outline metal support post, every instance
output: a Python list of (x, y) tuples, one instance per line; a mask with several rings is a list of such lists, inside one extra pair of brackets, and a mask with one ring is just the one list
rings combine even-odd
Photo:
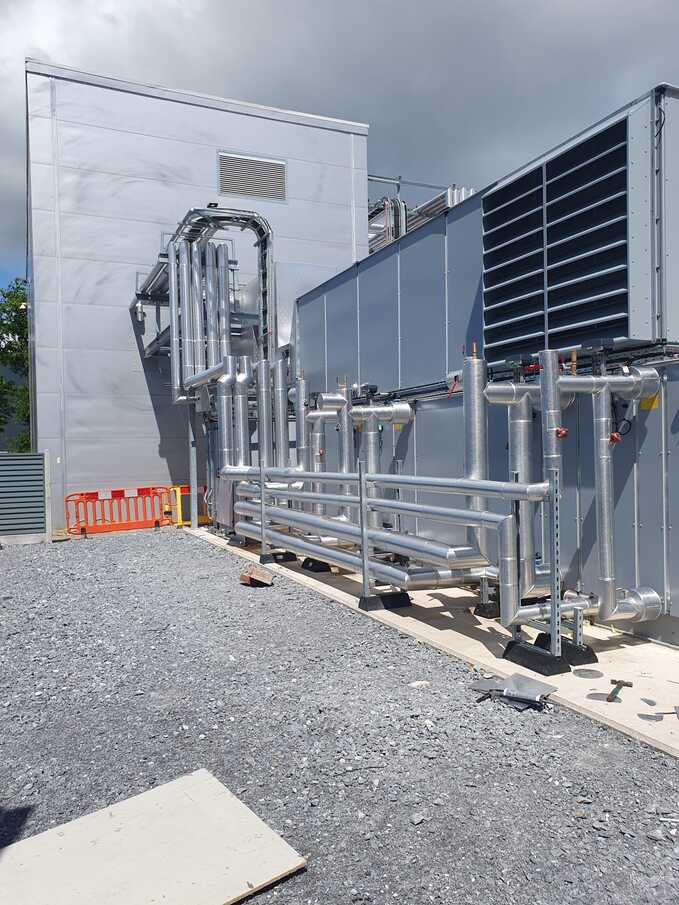
[(189, 460), (190, 511), (190, 527), (197, 530), (198, 524), (197, 453), (196, 420), (195, 406), (189, 406), (188, 415)]
[(358, 465), (359, 515), (361, 537), (362, 581), (362, 596), (366, 601), (373, 595), (374, 585), (370, 575), (369, 561), (370, 553), (368, 531), (367, 484), (365, 478), (364, 465), (359, 459)]
[(560, 552), (560, 520), (559, 516), (560, 500), (560, 468), (549, 468), (549, 478), (550, 490), (549, 499), (550, 559), (551, 568), (550, 579), (550, 652), (555, 657), (561, 657), (561, 575)]
[(265, 478), (263, 458), (260, 451), (259, 463), (260, 469), (260, 527), (261, 531), (260, 536), (260, 563), (270, 561), (267, 557), (268, 551), (268, 547), (266, 539), (266, 523), (265, 510), (266, 506), (265, 497)]

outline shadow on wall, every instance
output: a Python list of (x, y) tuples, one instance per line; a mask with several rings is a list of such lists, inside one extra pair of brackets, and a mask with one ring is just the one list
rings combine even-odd
[(30, 805), (16, 808), (0, 808), (0, 850), (17, 841), (21, 838), (24, 826), (33, 809)]
[[(143, 370), (160, 437), (158, 448), (158, 456), (166, 462), (172, 484), (187, 484), (189, 476), (188, 435), (188, 410), (186, 405), (173, 405), (171, 401), (169, 356), (157, 355), (150, 358), (144, 358), (144, 346), (153, 338), (147, 328), (147, 318), (140, 324), (134, 313), (130, 312), (131, 325), (134, 333), (141, 365)], [(201, 484), (205, 483), (205, 441), (202, 419), (198, 418), (198, 479)]]

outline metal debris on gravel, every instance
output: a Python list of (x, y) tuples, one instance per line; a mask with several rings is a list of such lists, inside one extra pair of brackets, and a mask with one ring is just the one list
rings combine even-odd
[(677, 903), (679, 896), (679, 793), (676, 761), (589, 720), (558, 708), (540, 713), (476, 704), (472, 673), (465, 665), (279, 576), (273, 588), (255, 590), (238, 583), (244, 560), (173, 529), (156, 532), (112, 535), (52, 546), (8, 547), (1, 551), (0, 669), (0, 824), (4, 844), (77, 817), (203, 766), (210, 770), (275, 830), (310, 859), (308, 871), (256, 896), (254, 901), (320, 905), (347, 903), (455, 903), (531, 905)]

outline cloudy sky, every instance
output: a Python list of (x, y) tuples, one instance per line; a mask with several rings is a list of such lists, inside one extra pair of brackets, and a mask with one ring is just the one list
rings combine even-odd
[(679, 82), (679, 0), (379, 0), (95, 0), (0, 0), (0, 285), (23, 273), (25, 249), (24, 60), (26, 56), (113, 76), (370, 123), (369, 162), (370, 171), (435, 182), (481, 187), (662, 81)]

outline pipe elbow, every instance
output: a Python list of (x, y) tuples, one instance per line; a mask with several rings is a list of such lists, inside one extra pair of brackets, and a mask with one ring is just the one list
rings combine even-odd
[(662, 601), (658, 593), (653, 588), (641, 586), (637, 588), (622, 591), (617, 598), (615, 606), (611, 613), (602, 615), (600, 611), (596, 619), (601, 623), (606, 624), (623, 621), (636, 623), (655, 620), (662, 615)]

